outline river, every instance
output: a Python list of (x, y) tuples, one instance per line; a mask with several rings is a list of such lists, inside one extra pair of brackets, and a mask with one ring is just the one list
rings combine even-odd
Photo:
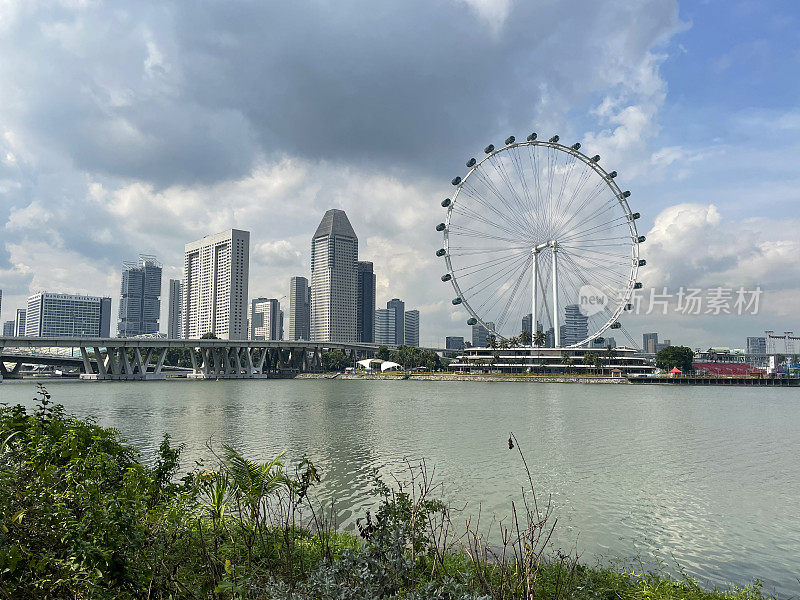
[[(525, 475), (518, 454), (508, 450), (509, 431), (515, 432), (531, 468), (538, 495), (551, 494), (557, 520), (558, 545), (578, 548), (584, 562), (621, 560), (654, 568), (662, 561), (668, 573), (685, 572), (706, 586), (749, 583), (760, 577), (766, 592), (786, 597), (800, 595), (800, 393), (795, 389), (409, 381), (264, 380), (258, 381), (77, 382), (46, 381), (49, 392), (72, 414), (95, 417), (100, 424), (115, 427), (150, 460), (165, 431), (185, 447), (182, 464), (190, 469), (195, 460), (210, 457), (205, 443), (233, 445), (251, 458), (269, 458), (284, 449), (291, 461), (307, 455), (322, 469), (323, 481), (319, 498), (334, 499), (342, 526), (351, 526), (371, 500), (369, 493), (372, 470), (404, 477), (406, 460), (426, 459), (451, 500), (468, 503), (467, 509), (501, 517), (509, 515), (511, 498), (519, 498)], [(31, 380), (0, 383), (0, 402), (32, 405), (35, 387)]]

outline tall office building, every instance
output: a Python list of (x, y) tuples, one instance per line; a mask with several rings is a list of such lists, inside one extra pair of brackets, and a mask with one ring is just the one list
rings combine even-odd
[(199, 338), (206, 333), (213, 333), (221, 339), (244, 340), (248, 338), (247, 320), (248, 310), (249, 246), (250, 232), (232, 229), (190, 243), (185, 246), (182, 319), (183, 339)]
[(448, 350), (462, 350), (464, 346), (464, 336), (447, 336), (445, 339), (445, 348)]
[(262, 298), (256, 298), (251, 301), (251, 305), (250, 322), (251, 326), (250, 339), (255, 340), (277, 340), (281, 339), (281, 314), (279, 301), (276, 299)]
[(3, 323), (3, 337), (11, 337), (15, 335), (15, 320), (8, 320)]
[(658, 333), (643, 333), (643, 352), (647, 354), (656, 354), (656, 347), (658, 343)]
[(332, 208), (325, 213), (312, 239), (311, 250), (311, 338), (318, 341), (357, 342), (357, 298), (358, 278), (357, 273), (358, 251), (358, 239), (344, 211)]
[(182, 281), (175, 279), (169, 279), (169, 286), (168, 309), (168, 328), (167, 337), (170, 339), (180, 339), (182, 336), (182, 329), (181, 325), (182, 317)]
[(162, 283), (162, 266), (154, 256), (140, 255), (138, 262), (125, 262), (122, 274), (119, 312), (118, 333), (119, 337), (134, 337), (140, 335), (157, 333), (159, 329), (160, 307), (160, 299)]
[(533, 332), (531, 324), (532, 320), (532, 315), (533, 314), (529, 313), (522, 318), (521, 331), (527, 331), (533, 335)]
[(375, 338), (376, 281), (376, 277), (373, 268), (373, 262), (360, 261), (357, 263), (358, 279), (357, 306), (357, 327), (358, 335), (357, 342), (373, 343)]
[(300, 276), (291, 277), (290, 284), (289, 299), (290, 305), (289, 310), (288, 339), (293, 341), (298, 340), (310, 340), (310, 289), (308, 283), (308, 279)]
[(387, 302), (387, 308), (395, 310), (395, 343), (399, 345), (405, 344), (405, 327), (404, 323), (405, 313), (405, 303), (397, 298), (395, 298)]
[(395, 308), (388, 308), (386, 309), (377, 309), (375, 312), (375, 343), (383, 345), (396, 345), (395, 330)]
[(14, 336), (21, 337), (26, 335), (26, 309), (17, 309), (14, 322)]
[(404, 320), (404, 343), (409, 346), (419, 347), (419, 311), (415, 309), (416, 310), (405, 311)]
[(766, 337), (746, 337), (746, 354), (766, 354)]
[(564, 327), (561, 331), (560, 340), (561, 346), (567, 346), (575, 344), (585, 339), (588, 335), (588, 317), (581, 312), (579, 305), (574, 304), (565, 306), (564, 315), (565, 316)]
[(25, 326), (25, 335), (31, 337), (110, 337), (111, 311), (111, 298), (42, 292), (28, 297), (27, 308), (24, 312)]
[[(479, 323), (472, 326), (472, 347), (486, 347), (490, 332)], [(487, 322), (486, 325), (494, 330), (494, 322)]]

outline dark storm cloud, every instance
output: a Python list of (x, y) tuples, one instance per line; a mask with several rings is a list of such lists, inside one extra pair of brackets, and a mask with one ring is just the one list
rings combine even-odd
[(23, 9), (5, 42), (15, 60), (15, 111), (34, 138), (61, 149), (81, 170), (166, 185), (180, 182), (215, 181), (245, 174), (260, 155), (288, 154), (420, 172), (459, 168), (463, 159), (511, 133), (523, 135), (536, 124), (556, 125), (570, 107), (618, 84), (626, 69), (633, 69), (657, 38), (676, 26), (677, 12), (673, 2), (654, 1), (634, 9), (624, 3), (521, 2), (511, 5), (507, 19), (490, 20), (463, 2), (410, 1), (383, 4), (365, 1), (292, 3), (196, 2), (103, 4), (79, 8)]

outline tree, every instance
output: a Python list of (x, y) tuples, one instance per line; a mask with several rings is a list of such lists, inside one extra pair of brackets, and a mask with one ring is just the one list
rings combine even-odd
[(656, 354), (655, 361), (656, 366), (663, 370), (670, 370), (675, 366), (684, 373), (693, 371), (692, 361), (693, 363), (694, 353), (691, 348), (684, 346), (670, 346), (661, 350)]
[(563, 364), (567, 367), (571, 366), (573, 364), (573, 360), (569, 352), (565, 350), (561, 352), (561, 360)]
[(336, 349), (331, 351), (323, 353), (321, 358), (322, 360), (322, 366), (324, 371), (342, 371), (351, 366), (351, 361), (343, 351), (339, 349)]
[(203, 334), (200, 339), (220, 339), (212, 332), (208, 332), (204, 334)]
[(386, 361), (390, 359), (390, 353), (388, 347), (382, 344), (378, 349), (376, 353), (375, 358)]
[(518, 347), (520, 344), (520, 340), (518, 336), (512, 336), (508, 341), (509, 345), (512, 347)]
[(493, 335), (488, 335), (487, 338), (487, 346), (495, 350), (498, 346), (497, 338)]
[(545, 334), (539, 329), (533, 337), (533, 341), (534, 345), (538, 348), (542, 347), (545, 343), (546, 339)]
[(586, 352), (583, 356), (582, 360), (583, 364), (588, 366), (595, 367), (597, 363), (596, 362), (597, 355), (593, 352)]
[(531, 331), (523, 330), (520, 335), (519, 337), (519, 341), (521, 345), (525, 346), (530, 345), (532, 337), (530, 332)]

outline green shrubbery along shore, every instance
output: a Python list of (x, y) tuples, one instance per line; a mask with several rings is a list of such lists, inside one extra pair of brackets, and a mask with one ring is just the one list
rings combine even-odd
[[(0, 599), (267, 599), (475, 599), (479, 598), (674, 599), (762, 598), (760, 586), (711, 592), (688, 580), (675, 581), (660, 575), (580, 565), (575, 556), (552, 550), (549, 544), (555, 521), (550, 504), (537, 498), (532, 484), (521, 500), (510, 507), (509, 526), (500, 525), (500, 545), (485, 544), (480, 522), (468, 523), (458, 533), (450, 507), (434, 497), (437, 490), (424, 463), (410, 469), (409, 483), (391, 488), (376, 479), (377, 508), (358, 520), (356, 533), (338, 532), (331, 512), (313, 502), (312, 493), (321, 476), (311, 462), (302, 459), (289, 469), (281, 455), (266, 463), (251, 462), (229, 446), (218, 449), (213, 469), (199, 467), (179, 479), (179, 452), (165, 437), (153, 466), (145, 465), (117, 431), (66, 415), (40, 386), (37, 409), (30, 413), (20, 406), (0, 408)], [(512, 435), (510, 449), (519, 450)]]

